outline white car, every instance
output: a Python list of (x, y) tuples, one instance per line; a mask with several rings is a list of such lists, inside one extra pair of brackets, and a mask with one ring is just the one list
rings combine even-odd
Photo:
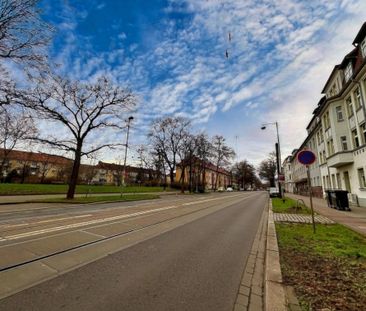
[(280, 197), (279, 189), (275, 187), (271, 187), (269, 190), (269, 193), (270, 197)]
[(227, 187), (226, 191), (229, 192), (233, 192), (233, 188), (231, 187)]

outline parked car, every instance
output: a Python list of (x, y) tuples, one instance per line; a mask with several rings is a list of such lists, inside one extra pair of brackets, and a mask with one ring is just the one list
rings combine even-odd
[(269, 193), (270, 197), (280, 197), (279, 189), (275, 187), (271, 187), (269, 190)]
[(231, 187), (227, 187), (226, 191), (229, 192), (233, 192), (233, 188)]
[(220, 187), (216, 190), (219, 192), (224, 192), (225, 188), (224, 190), (224, 187)]

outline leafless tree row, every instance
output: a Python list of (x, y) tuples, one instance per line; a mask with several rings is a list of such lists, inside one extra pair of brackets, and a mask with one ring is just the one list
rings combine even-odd
[[(189, 190), (192, 191), (194, 187), (199, 185), (200, 189), (205, 189), (205, 172), (209, 163), (213, 164), (218, 178), (220, 169), (225, 168), (229, 168), (230, 161), (235, 154), (232, 148), (228, 146), (223, 136), (216, 136), (209, 138), (205, 133), (194, 134), (191, 130), (191, 123), (188, 119), (180, 117), (169, 117), (158, 119), (153, 122), (149, 135), (149, 139), (151, 143), (151, 157), (155, 159), (155, 163), (160, 163), (160, 168), (167, 169), (171, 184), (180, 183), (183, 192), (185, 185), (188, 181)], [(181, 172), (179, 180), (175, 180), (177, 167), (178, 163)], [(185, 181), (187, 175), (190, 177)], [(215, 188), (218, 188), (216, 183)]]

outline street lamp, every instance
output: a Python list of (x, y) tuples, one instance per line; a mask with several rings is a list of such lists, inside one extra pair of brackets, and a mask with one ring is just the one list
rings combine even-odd
[(280, 196), (282, 197), (281, 185), (279, 179), (280, 179), (281, 169), (281, 160), (280, 143), (278, 126), (278, 122), (277, 121), (275, 122), (262, 124), (261, 130), (265, 130), (267, 125), (274, 125), (276, 126), (277, 138), (277, 146), (276, 151), (277, 163), (278, 181), (278, 185)]
[[(125, 149), (124, 160), (122, 176), (121, 182), (122, 180), (121, 187), (123, 187), (126, 170), (127, 153), (128, 149), (129, 132), (130, 128), (130, 124), (131, 122), (134, 118), (135, 117), (131, 116), (126, 120), (127, 124), (127, 128), (126, 139)], [(121, 194), (122, 196), (122, 192), (121, 190)]]

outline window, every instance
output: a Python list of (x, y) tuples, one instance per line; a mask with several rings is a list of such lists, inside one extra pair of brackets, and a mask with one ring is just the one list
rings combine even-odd
[(329, 156), (333, 154), (334, 154), (334, 144), (333, 139), (330, 139), (327, 143), (327, 148), (328, 154)]
[(319, 145), (324, 141), (323, 132), (322, 134), (322, 129), (320, 129), (317, 133), (318, 145)]
[(340, 174), (338, 173), (336, 174), (337, 182), (337, 187), (338, 189), (342, 189), (341, 181)]
[(366, 123), (364, 123), (359, 127), (361, 127), (361, 131), (363, 135), (362, 137), (363, 139), (363, 144), (366, 144)]
[(366, 57), (366, 38), (361, 44), (361, 50), (363, 57)]
[(352, 76), (353, 72), (352, 71), (352, 64), (353, 63), (349, 62), (344, 72), (345, 76), (345, 81), (348, 82)]
[(349, 117), (353, 116), (353, 110), (351, 97), (350, 97), (346, 99), (346, 105), (348, 114), (348, 118)]
[(355, 104), (356, 106), (356, 110), (360, 109), (362, 106), (361, 95), (360, 90), (361, 89), (357, 88), (354, 93), (355, 98), (356, 102)]
[(331, 175), (332, 181), (332, 187), (333, 189), (337, 188), (335, 177), (335, 175), (333, 174)]
[(358, 137), (357, 132), (357, 131), (355, 128), (352, 132), (352, 136), (353, 140), (354, 148), (358, 148), (360, 146)]
[(341, 139), (341, 143), (342, 149), (343, 151), (347, 151), (348, 150), (347, 141), (347, 137), (345, 136), (341, 136), (340, 139)]
[(334, 109), (336, 109), (337, 121), (343, 121), (343, 111), (341, 106), (338, 106)]
[(360, 188), (366, 188), (366, 184), (365, 173), (363, 168), (359, 168), (358, 170), (358, 174), (359, 180)]
[(327, 130), (330, 126), (329, 111), (328, 111), (324, 114), (323, 121), (325, 130)]
[(330, 97), (335, 96), (337, 93), (336, 83), (334, 83), (331, 87), (329, 93)]
[(335, 152), (334, 146), (334, 142), (333, 139), (330, 139), (330, 142), (331, 154), (334, 154)]

